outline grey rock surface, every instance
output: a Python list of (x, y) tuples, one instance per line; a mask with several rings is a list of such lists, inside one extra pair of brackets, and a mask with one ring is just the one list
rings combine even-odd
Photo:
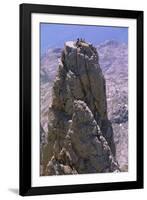
[[(128, 111), (128, 44), (114, 41), (106, 41), (96, 46), (97, 50), (99, 54), (99, 63), (105, 78), (106, 86), (107, 110), (108, 117), (112, 123), (113, 130), (114, 134), (114, 139), (116, 150), (116, 158), (119, 164), (122, 171), (128, 171), (128, 119), (127, 115)], [(44, 130), (43, 135), (44, 140), (40, 141), (47, 141), (48, 133), (48, 111), (52, 101), (52, 97), (51, 93), (54, 81), (59, 67), (58, 63), (58, 59), (61, 59), (61, 53), (63, 48), (49, 48), (46, 53), (42, 55), (41, 60), (41, 71), (45, 71), (48, 77), (45, 81), (41, 81), (40, 89), (41, 95), (41, 102), (40, 106), (41, 110), (41, 124)], [(121, 115), (119, 112), (119, 110), (125, 111), (125, 115)], [(126, 118), (123, 120), (123, 116)], [(42, 73), (41, 74), (41, 80), (42, 78)]]
[(116, 161), (115, 156), (116, 153), (113, 135), (113, 129), (111, 123), (108, 119), (107, 110), (106, 87), (105, 79), (99, 64), (99, 59), (96, 48), (91, 44), (89, 44), (84, 41), (76, 42), (70, 41), (65, 43), (65, 46), (62, 52), (57, 74), (52, 87), (52, 95), (48, 118), (48, 127), (47, 142), (44, 146), (42, 160), (42, 175), (48, 175), (86, 173), (108, 172), (119, 171), (119, 167)]

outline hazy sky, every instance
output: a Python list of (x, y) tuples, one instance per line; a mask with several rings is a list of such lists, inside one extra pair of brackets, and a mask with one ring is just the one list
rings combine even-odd
[(128, 28), (120, 27), (110, 27), (98, 26), (78, 25), (73, 25), (57, 24), (41, 23), (40, 26), (40, 39), (41, 45), (40, 43), (41, 49), (41, 53), (43, 53), (50, 47), (63, 47), (65, 41), (71, 40), (75, 40), (78, 38), (84, 38), (85, 40), (94, 44), (97, 44), (105, 41), (106, 40), (114, 40), (127, 43), (128, 41)]

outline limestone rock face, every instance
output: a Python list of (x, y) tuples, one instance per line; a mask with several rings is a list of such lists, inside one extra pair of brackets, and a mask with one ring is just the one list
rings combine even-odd
[(105, 79), (100, 68), (98, 54), (95, 47), (91, 44), (79, 40), (76, 42), (70, 41), (65, 43), (65, 46), (62, 53), (57, 75), (53, 85), (52, 96), (52, 103), (49, 109), (48, 126), (48, 140), (47, 145), (44, 146), (42, 159), (43, 167), (43, 171), (42, 175), (53, 175), (87, 173), (109, 172), (118, 171), (119, 167), (115, 159), (115, 146), (113, 138), (113, 130), (110, 122), (107, 116), (107, 105), (106, 98)]

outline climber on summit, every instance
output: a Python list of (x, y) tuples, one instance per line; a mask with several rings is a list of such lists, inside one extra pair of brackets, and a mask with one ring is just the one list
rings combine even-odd
[(77, 47), (79, 44), (79, 38), (77, 38), (76, 45)]

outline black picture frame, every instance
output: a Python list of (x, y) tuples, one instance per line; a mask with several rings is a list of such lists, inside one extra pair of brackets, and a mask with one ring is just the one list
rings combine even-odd
[[(19, 167), (20, 171), (19, 178), (19, 194), (23, 196), (34, 195), (54, 194), (65, 193), (88, 192), (98, 191), (119, 190), (136, 189), (143, 188), (143, 11), (121, 10), (107, 9), (91, 8), (73, 7), (61, 6), (45, 5), (25, 4), (21, 4), (20, 7), (20, 123), (20, 155), (19, 159), (20, 159)], [(135, 19), (137, 20), (137, 86), (137, 148), (137, 181), (104, 183), (82, 184), (76, 185), (56, 186), (34, 187), (31, 186), (31, 92), (32, 94), (31, 87), (31, 13), (40, 13), (63, 14), (73, 15), (88, 16), (94, 16), (122, 18)]]

